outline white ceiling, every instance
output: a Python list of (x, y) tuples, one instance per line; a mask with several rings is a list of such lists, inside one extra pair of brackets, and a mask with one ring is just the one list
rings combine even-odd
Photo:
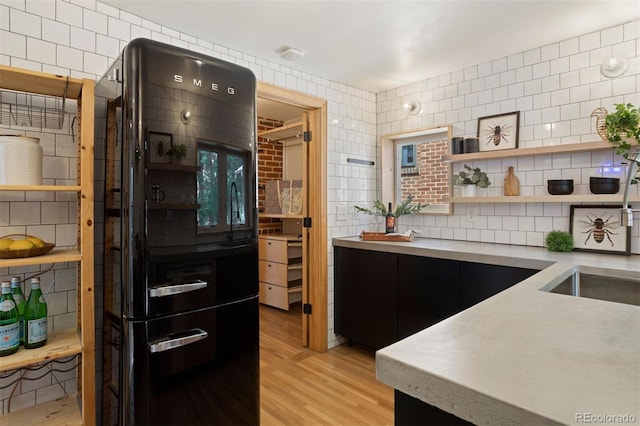
[[(337, 82), (376, 93), (441, 74), (640, 18), (640, 0), (564, 0), (548, 1), (514, 0), (510, 1), (480, 0), (417, 1), (399, 0), (355, 0), (349, 1), (321, 0), (99, 0), (105, 3), (167, 27), (207, 41)], [(276, 51), (283, 46), (292, 46), (304, 52), (304, 57), (294, 62), (283, 60)]]

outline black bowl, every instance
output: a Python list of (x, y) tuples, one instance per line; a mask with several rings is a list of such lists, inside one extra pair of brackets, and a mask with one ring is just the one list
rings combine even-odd
[(590, 177), (590, 189), (591, 193), (596, 194), (615, 194), (619, 191), (620, 187), (620, 178), (594, 177)]
[(555, 180), (548, 180), (547, 182), (548, 192), (552, 195), (568, 195), (572, 193), (574, 189), (573, 180), (571, 179), (559, 179)]

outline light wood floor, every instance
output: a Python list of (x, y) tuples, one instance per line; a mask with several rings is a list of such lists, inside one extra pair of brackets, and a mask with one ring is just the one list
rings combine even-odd
[(323, 353), (317, 353), (301, 347), (301, 319), (300, 304), (295, 304), (290, 312), (260, 305), (261, 396), (261, 426), (288, 425), (393, 425), (393, 389), (375, 380), (375, 363), (373, 354), (358, 348), (341, 345)]

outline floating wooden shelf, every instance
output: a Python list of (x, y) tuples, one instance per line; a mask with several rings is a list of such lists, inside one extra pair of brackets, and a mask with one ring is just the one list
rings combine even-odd
[(524, 148), (494, 151), (488, 151), (464, 154), (446, 155), (442, 156), (443, 161), (457, 162), (478, 160), (493, 159), (527, 156), (550, 154), (580, 152), (613, 149), (612, 145), (603, 141), (589, 142), (572, 144), (556, 145), (528, 148)]
[(77, 395), (70, 395), (70, 396), (29, 407), (3, 415), (1, 425), (6, 426), (45, 425), (50, 426), (65, 425), (83, 425), (80, 409), (77, 400)]
[(7, 371), (58, 358), (75, 355), (82, 352), (82, 347), (77, 329), (69, 329), (48, 336), (46, 344), (42, 347), (34, 349), (24, 349), (22, 346), (17, 353), (8, 356), (0, 358), (0, 371)]
[[(623, 194), (579, 194), (575, 195), (552, 195), (530, 196), (486, 196), (464, 197), (453, 197), (448, 199), (449, 202), (456, 203), (465, 203), (469, 204), (482, 203), (521, 203), (542, 202), (546, 203), (567, 202), (602, 202), (622, 204), (623, 198)], [(630, 195), (629, 200), (635, 202), (640, 201), (640, 195)]]

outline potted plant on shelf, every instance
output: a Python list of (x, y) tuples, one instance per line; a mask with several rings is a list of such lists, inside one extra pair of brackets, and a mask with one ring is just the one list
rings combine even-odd
[(183, 144), (179, 143), (172, 146), (170, 150), (166, 154), (172, 156), (173, 160), (174, 163), (179, 164), (181, 163), (182, 159), (186, 156), (187, 148), (185, 144)]
[(464, 165), (464, 170), (462, 170), (454, 177), (453, 182), (454, 185), (462, 187), (462, 196), (475, 196), (476, 187), (485, 188), (491, 185), (491, 183), (486, 173), (481, 171), (479, 167), (473, 168), (465, 164)]
[[(640, 146), (640, 109), (629, 103), (625, 104), (616, 104), (616, 108), (614, 112), (608, 113), (605, 118), (603, 128), (597, 125), (600, 136), (604, 133), (604, 139), (613, 145), (617, 154), (622, 155), (626, 160), (633, 161), (640, 166), (640, 158), (639, 154)], [(635, 178), (631, 182), (638, 183), (638, 172), (636, 172)]]

